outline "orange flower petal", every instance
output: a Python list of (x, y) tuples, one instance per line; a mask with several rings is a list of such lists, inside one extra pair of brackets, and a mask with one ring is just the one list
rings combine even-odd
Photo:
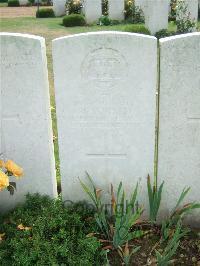
[(16, 177), (17, 177), (17, 178), (22, 176), (23, 174), (23, 169), (20, 167), (15, 163), (11, 160), (8, 160), (5, 164), (5, 168), (10, 172)]

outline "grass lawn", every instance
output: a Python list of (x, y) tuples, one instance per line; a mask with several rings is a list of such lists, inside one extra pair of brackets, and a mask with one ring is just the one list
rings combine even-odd
[[(51, 42), (52, 40), (59, 37), (68, 35), (73, 34), (96, 31), (111, 31), (109, 30), (118, 31), (123, 31), (125, 25), (123, 24), (111, 26), (101, 26), (93, 25), (95, 26), (75, 27), (69, 27), (67, 28), (62, 25), (62, 18), (50, 18), (40, 19), (32, 17), (21, 17), (19, 18), (1, 18), (0, 24), (1, 23), (0, 27), (1, 31), (6, 32), (11, 32), (26, 33), (38, 35), (44, 37), (46, 41), (48, 66), (49, 76), (50, 90), (52, 110), (53, 126), (54, 134), (55, 138), (54, 140), (56, 163), (57, 175), (58, 183), (60, 183), (59, 165), (58, 150), (57, 138), (56, 121), (54, 95), (53, 75), (52, 60), (51, 49), (52, 51)], [(170, 21), (169, 26), (169, 31), (175, 31), (176, 27), (174, 23)], [(200, 22), (199, 20), (198, 25), (200, 31)], [(3, 10), (3, 7), (0, 11)]]

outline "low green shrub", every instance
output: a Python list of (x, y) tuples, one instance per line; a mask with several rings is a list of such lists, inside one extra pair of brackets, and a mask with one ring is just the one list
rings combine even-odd
[(123, 30), (124, 31), (126, 32), (139, 33), (147, 35), (151, 35), (150, 31), (144, 26), (142, 25), (126, 25)]
[(0, 234), (4, 233), (3, 239), (0, 243), (0, 255), (1, 265), (20, 265), (24, 266), (31, 265), (81, 265), (86, 266), (99, 265), (103, 265), (105, 256), (100, 252), (100, 243), (95, 237), (87, 235), (95, 230), (94, 213), (93, 209), (89, 208), (88, 204), (80, 202), (75, 204), (69, 203), (66, 205), (62, 203), (61, 199), (52, 200), (46, 196), (41, 196), (37, 195), (28, 195), (25, 204), (17, 208), (3, 217), (0, 215)]
[(77, 14), (70, 14), (72, 15), (65, 16), (63, 19), (63, 25), (66, 27), (83, 26), (87, 24), (86, 23), (84, 16)]
[(108, 16), (101, 16), (99, 19), (99, 25), (102, 26), (107, 26), (111, 25), (111, 21)]
[(20, 0), (8, 0), (8, 7), (16, 7), (20, 6), (19, 1)]
[(7, 3), (9, 1), (7, 0), (0, 0), (0, 3)]
[(163, 29), (155, 33), (155, 37), (159, 39), (161, 38), (168, 37), (173, 35), (174, 34), (170, 32), (166, 29)]
[(55, 16), (54, 12), (52, 8), (43, 8), (38, 10), (37, 9), (36, 16), (38, 18), (44, 18), (55, 17)]

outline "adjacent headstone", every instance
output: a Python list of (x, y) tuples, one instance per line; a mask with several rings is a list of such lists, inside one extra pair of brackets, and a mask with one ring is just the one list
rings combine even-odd
[(193, 19), (196, 23), (198, 19), (198, 0), (185, 0), (188, 10), (189, 13), (192, 20)]
[(106, 195), (109, 191), (111, 182), (116, 186), (122, 181), (128, 193), (141, 177), (142, 197), (144, 202), (146, 198), (146, 178), (149, 173), (153, 177), (155, 136), (155, 115), (156, 105), (155, 100), (157, 77), (157, 39), (153, 37), (137, 34), (114, 32), (100, 32), (75, 35), (57, 39), (53, 41), (53, 58), (58, 129), (62, 188), (62, 199), (76, 201), (87, 197), (79, 184), (78, 176), (86, 183), (85, 170), (92, 176), (97, 187), (103, 188)]
[(101, 0), (84, 0), (84, 11), (87, 24), (88, 23), (92, 23), (98, 21), (99, 17), (100, 18), (102, 14), (102, 5)]
[[(167, 38), (160, 40), (161, 53), (160, 62), (160, 115), (159, 144), (158, 177), (160, 181), (165, 180), (165, 193), (163, 199), (163, 208), (166, 212), (170, 211), (174, 207), (181, 192), (184, 187), (191, 187), (191, 191), (186, 200), (187, 203), (193, 201), (200, 201), (200, 195), (199, 191), (200, 185), (200, 99), (200, 33), (190, 34)], [(194, 225), (199, 225), (200, 217), (200, 211), (189, 220)]]
[(138, 7), (144, 11), (142, 12), (145, 12), (145, 8), (148, 0), (134, 0), (134, 3), (136, 7)]
[(109, 13), (109, 18), (113, 20), (124, 20), (124, 0), (109, 0), (108, 3), (109, 7), (108, 5)]
[(53, 0), (53, 9), (56, 17), (57, 16), (64, 16), (66, 13), (66, 0)]
[[(1, 191), (0, 196), (0, 211), (4, 211), (13, 207), (18, 203), (24, 201), (25, 196), (28, 192), (33, 193), (39, 192), (41, 194), (46, 194), (52, 197), (56, 196), (56, 183), (54, 159), (51, 122), (50, 111), (50, 104), (45, 45), (44, 38), (31, 35), (4, 33), (0, 33), (1, 59), (1, 65), (0, 69), (1, 77), (0, 100), (0, 122), (1, 126), (0, 137), (0, 149), (1, 159), (11, 159), (20, 165), (24, 170), (24, 177), (19, 181), (17, 181), (17, 190), (13, 197), (6, 191)], [(16, 180), (11, 177), (11, 181)]]
[(27, 0), (19, 0), (20, 7), (21, 6), (26, 6), (27, 5), (29, 1)]
[(168, 22), (169, 4), (169, 0), (152, 0), (150, 1), (146, 1), (145, 4), (144, 11), (145, 19), (145, 23), (146, 27), (150, 30), (151, 34), (154, 34), (159, 31), (163, 29), (167, 29), (168, 27)]

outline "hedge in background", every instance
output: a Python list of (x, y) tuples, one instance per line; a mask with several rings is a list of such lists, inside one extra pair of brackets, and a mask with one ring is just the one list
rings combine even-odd
[(86, 22), (84, 16), (77, 14), (70, 14), (72, 15), (65, 16), (63, 19), (63, 25), (66, 27), (81, 26), (87, 25), (86, 24)]
[(55, 17), (55, 16), (54, 12), (52, 8), (43, 8), (38, 10), (37, 9), (36, 16), (38, 18), (44, 18)]
[(16, 7), (20, 6), (19, 1), (17, 0), (8, 0), (8, 6), (11, 7)]

